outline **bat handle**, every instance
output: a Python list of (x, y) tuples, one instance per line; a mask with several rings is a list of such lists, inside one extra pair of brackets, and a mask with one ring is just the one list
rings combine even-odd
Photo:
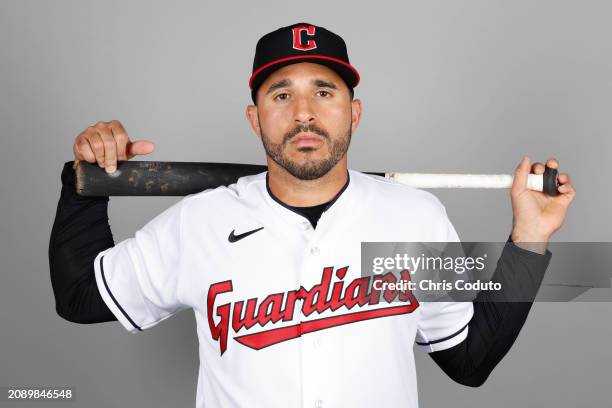
[(558, 194), (557, 188), (558, 184), (557, 179), (558, 173), (557, 169), (552, 168), (548, 167), (545, 167), (545, 171), (543, 175), (543, 192), (551, 196), (557, 196)]

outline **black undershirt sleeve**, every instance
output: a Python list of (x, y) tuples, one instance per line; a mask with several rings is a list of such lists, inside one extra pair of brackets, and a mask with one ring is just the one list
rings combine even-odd
[(114, 242), (107, 215), (108, 197), (82, 197), (76, 194), (75, 184), (76, 180), (72, 162), (66, 162), (63, 168), (61, 177), (62, 187), (49, 244), (49, 261), (51, 280), (58, 315), (71, 322), (89, 324), (117, 320), (111, 311), (107, 307), (98, 290), (94, 272), (94, 260), (99, 252), (114, 246)]
[[(460, 384), (475, 387), (482, 385), (495, 367), (511, 348), (525, 322), (543, 278), (551, 256), (549, 250), (543, 255), (518, 247), (509, 240), (504, 247), (492, 279), (502, 284), (502, 291), (481, 291), (473, 302), (474, 314), (469, 324), (467, 338), (459, 344), (446, 350), (438, 351), (429, 354), (448, 376)], [(518, 299), (522, 301), (508, 301)]]

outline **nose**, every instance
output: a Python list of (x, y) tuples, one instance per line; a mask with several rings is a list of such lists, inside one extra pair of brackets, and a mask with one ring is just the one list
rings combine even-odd
[(315, 115), (310, 99), (306, 97), (302, 96), (296, 96), (294, 105), (295, 109), (294, 115), (296, 123), (304, 124), (312, 123), (315, 119)]

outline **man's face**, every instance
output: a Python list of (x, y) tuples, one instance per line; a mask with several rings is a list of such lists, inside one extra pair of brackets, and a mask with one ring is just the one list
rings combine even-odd
[(360, 115), (360, 102), (351, 100), (350, 92), (346, 84), (336, 72), (320, 64), (308, 63), (300, 63), (287, 66), (272, 73), (260, 87), (257, 93), (257, 106), (248, 106), (247, 116), (253, 128), (261, 139), (267, 154), (273, 161), (298, 179), (307, 180), (317, 179), (328, 173), (339, 161), (344, 159), (349, 146), (352, 132), (356, 129)]

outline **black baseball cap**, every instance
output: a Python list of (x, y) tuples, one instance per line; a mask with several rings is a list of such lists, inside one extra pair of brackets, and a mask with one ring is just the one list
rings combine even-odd
[(359, 72), (350, 64), (345, 42), (340, 36), (322, 27), (306, 23), (298, 23), (280, 28), (263, 36), (257, 43), (253, 66), (252, 74), (249, 80), (249, 85), (253, 102), (255, 102), (256, 93), (258, 89), (268, 76), (276, 70), (288, 65), (303, 62), (311, 62), (324, 65), (337, 72), (343, 79), (351, 90), (360, 82)]

